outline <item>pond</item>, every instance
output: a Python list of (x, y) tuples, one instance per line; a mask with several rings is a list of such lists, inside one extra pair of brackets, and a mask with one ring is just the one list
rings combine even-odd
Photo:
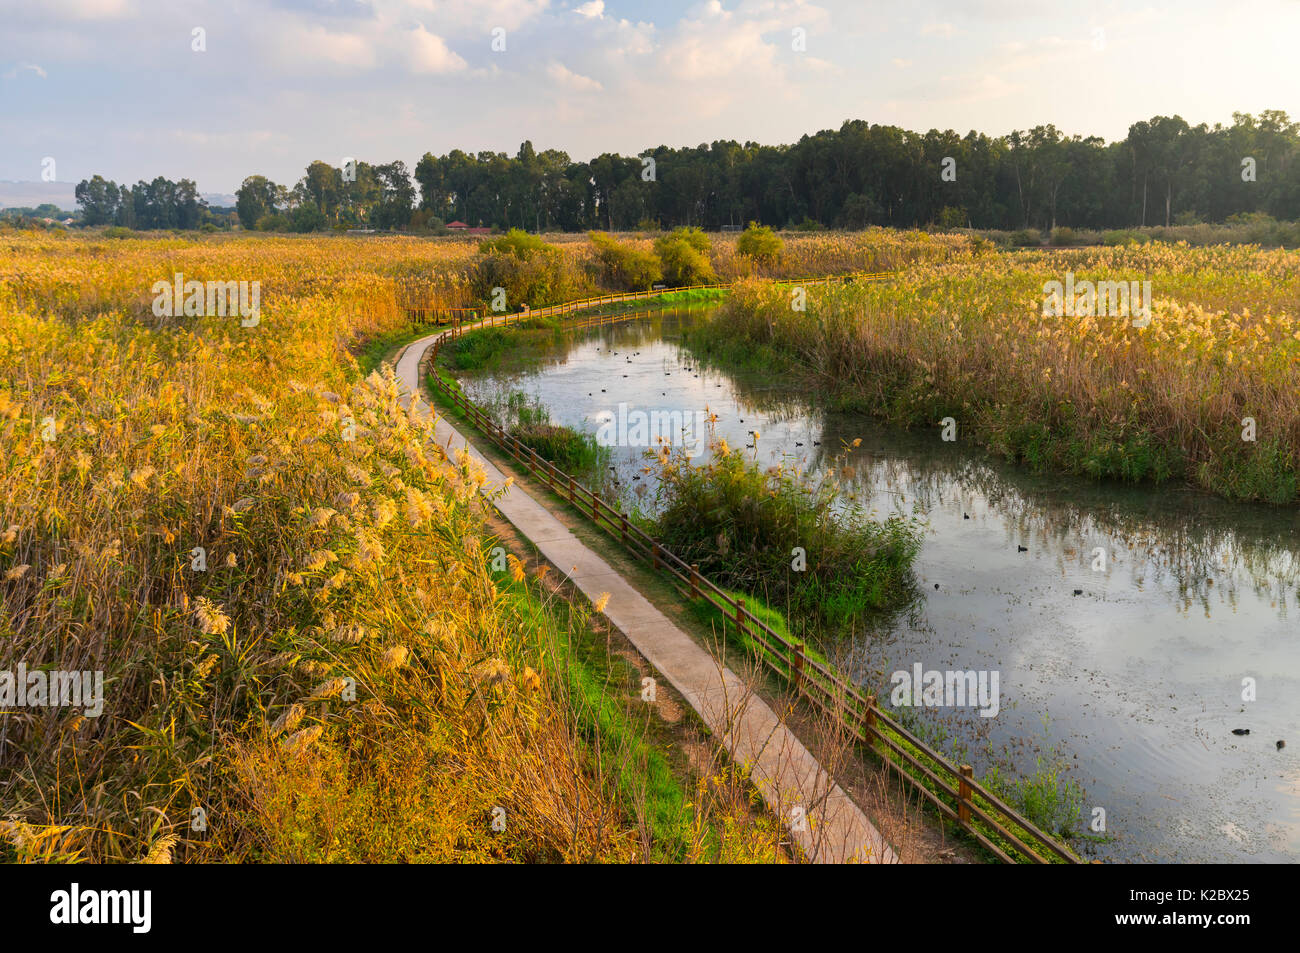
[[(849, 634), (822, 647), (870, 691), (887, 700), (895, 670), (997, 672), (1000, 703), (994, 718), (972, 707), (911, 709), (941, 746), (977, 768), (1027, 775), (1039, 764), (1057, 763), (1083, 788), (1082, 830), (1104, 809), (1106, 840), (1079, 844), (1087, 856), (1113, 861), (1294, 862), (1300, 858), (1300, 590), (1300, 515), (1295, 510), (1224, 502), (1189, 489), (1136, 487), (1033, 474), (933, 432), (899, 431), (866, 416), (823, 413), (786, 387), (753, 373), (735, 374), (709, 366), (682, 343), (683, 332), (708, 317), (709, 308), (661, 312), (580, 333), (567, 345), (517, 373), (462, 378), (471, 397), (484, 400), (517, 390), (541, 401), (557, 423), (594, 433), (609, 422), (657, 412), (690, 429), (704, 412), (717, 415), (716, 434), (764, 465), (785, 461), (814, 473), (835, 466), (845, 480), (843, 492), (881, 516), (896, 513), (924, 520), (924, 542), (915, 566), (920, 595), (914, 607), (870, 631)], [(638, 446), (614, 447), (618, 478), (644, 509), (653, 509), (653, 477)], [(1254, 700), (1243, 701), (1244, 684), (1253, 679)]]

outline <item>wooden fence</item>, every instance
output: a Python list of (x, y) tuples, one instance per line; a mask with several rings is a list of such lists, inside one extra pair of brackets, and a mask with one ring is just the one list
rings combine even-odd
[[(661, 295), (658, 291), (601, 296), (511, 315), (489, 316), (477, 325), (460, 324), (441, 334), (426, 352), (422, 364), (432, 385), (502, 451), (616, 540), (629, 554), (669, 577), (680, 595), (709, 602), (757, 646), (760, 660), (801, 697), (825, 713), (850, 735), (873, 750), (910, 788), (922, 796), (943, 816), (963, 829), (1004, 863), (1084, 863), (1074, 852), (1030, 822), (989, 789), (975, 781), (970, 765), (957, 765), (906, 728), (843, 675), (807, 652), (804, 643), (787, 638), (747, 611), (744, 598), (734, 598), (629, 520), (628, 515), (519, 441), (464, 395), (456, 381), (436, 368), (437, 354), (443, 343), (479, 327), (509, 323), (528, 316), (569, 313), (578, 309)], [(577, 328), (627, 320), (632, 315), (601, 315), (573, 326)], [(824, 283), (843, 280), (840, 276), (782, 283)], [(851, 275), (856, 280), (884, 280), (889, 274)], [(726, 287), (704, 284), (696, 288)]]

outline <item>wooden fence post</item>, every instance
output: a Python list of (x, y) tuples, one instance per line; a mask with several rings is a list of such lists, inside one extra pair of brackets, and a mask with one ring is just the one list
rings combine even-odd
[(875, 733), (876, 717), (876, 700), (874, 695), (867, 696), (867, 707), (865, 715), (865, 740), (871, 744)]
[(803, 671), (805, 662), (804, 644), (801, 642), (796, 645), (793, 662), (794, 686), (796, 692), (802, 692)]
[(626, 546), (628, 542), (628, 525), (626, 513), (620, 511), (620, 526), (622, 543)]
[(697, 598), (700, 596), (699, 583), (699, 577), (698, 564), (691, 564), (691, 590), (692, 598)]
[(961, 777), (959, 784), (959, 821), (969, 826), (971, 817), (970, 802), (972, 791), (970, 784), (973, 774), (973, 768), (967, 764), (960, 767)]
[(660, 561), (659, 554), (660, 548), (658, 543), (655, 541), (652, 545), (652, 558), (653, 568), (657, 570), (660, 568)]
[(574, 477), (569, 476), (568, 481), (568, 486), (570, 503), (576, 505), (576, 498)]

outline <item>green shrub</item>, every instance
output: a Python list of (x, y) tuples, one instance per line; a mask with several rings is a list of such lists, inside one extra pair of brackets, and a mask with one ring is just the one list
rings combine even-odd
[(963, 227), (968, 224), (968, 216), (964, 209), (959, 207), (944, 207), (939, 214), (938, 225), (944, 229), (951, 229)]
[(255, 226), (256, 230), (265, 232), (276, 231), (288, 231), (290, 228), (290, 221), (285, 215), (278, 213), (265, 214), (257, 220)]
[[(872, 521), (858, 509), (837, 510), (838, 488), (832, 477), (813, 486), (796, 471), (782, 467), (767, 469), (722, 446), (708, 464), (699, 467), (677, 460), (661, 461), (660, 514), (654, 530), (667, 549), (722, 584), (759, 595), (772, 604), (786, 604), (788, 617), (823, 620), (836, 627), (877, 611), (900, 607), (914, 595), (911, 566), (921, 544), (917, 523), (894, 516), (883, 522)], [(802, 548), (806, 565), (797, 570), (793, 565), (795, 547)]]
[(482, 255), (498, 255), (507, 254), (521, 260), (527, 260), (536, 255), (556, 250), (537, 236), (532, 235), (520, 229), (512, 228), (506, 234), (480, 242), (479, 251)]
[(668, 282), (675, 285), (688, 285), (710, 283), (717, 280), (708, 255), (712, 245), (707, 236), (697, 228), (689, 227), (679, 229), (655, 240), (655, 250), (662, 264), (663, 275)]
[(1103, 232), (1102, 239), (1103, 243), (1108, 246), (1117, 246), (1142, 243), (1142, 237), (1131, 230), (1120, 229), (1118, 230), (1108, 230)]
[(306, 203), (293, 210), (290, 216), (290, 227), (294, 232), (305, 233), (319, 231), (325, 231), (328, 227), (328, 220), (315, 204)]
[(593, 231), (588, 235), (596, 251), (597, 259), (601, 263), (604, 281), (611, 287), (635, 291), (649, 289), (664, 276), (662, 266), (654, 252), (637, 249), (618, 242), (606, 233)]
[(1010, 244), (1017, 247), (1035, 247), (1041, 245), (1041, 237), (1039, 232), (1034, 229), (1023, 229), (1012, 232), (1009, 238)]
[(577, 296), (573, 281), (565, 268), (563, 259), (558, 249), (539, 238), (517, 229), (513, 229), (504, 235), (480, 243), (481, 257), (474, 267), (471, 283), (475, 294), (490, 306), (495, 296), (495, 288), (505, 289), (507, 311), (515, 311), (522, 305), (537, 307)]
[(774, 265), (779, 262), (783, 249), (783, 241), (768, 228), (751, 221), (746, 229), (737, 240), (736, 250), (740, 254), (745, 255), (762, 264)]
[(504, 409), (504, 416), (508, 424), (510, 435), (559, 468), (599, 491), (608, 490), (607, 482), (612, 453), (611, 448), (600, 444), (594, 435), (552, 423), (549, 411), (538, 399), (517, 391), (509, 394)]

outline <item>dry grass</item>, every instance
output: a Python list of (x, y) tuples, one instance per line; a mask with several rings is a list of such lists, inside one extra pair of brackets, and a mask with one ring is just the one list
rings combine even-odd
[[(637, 746), (611, 758), (558, 658), (555, 639), (591, 633), (582, 618), (552, 630), (507, 598), (487, 568), (480, 472), (466, 460), (443, 460), (427, 420), (403, 408), (392, 376), (359, 377), (348, 349), (402, 328), (406, 303), (465, 305), (476, 244), (408, 239), (227, 237), (106, 240), (82, 236), (7, 236), (10, 253), (0, 271), (0, 597), (0, 666), (104, 672), (106, 709), (97, 719), (60, 707), (24, 708), (0, 715), (0, 843), (9, 859), (115, 861), (624, 860), (646, 857), (646, 820), (635, 816), (619, 779), (636, 773)], [(684, 817), (699, 842), (682, 859), (775, 859), (772, 828), (734, 821), (752, 812), (743, 776), (719, 768)], [(245, 329), (236, 317), (154, 318), (150, 286), (178, 271), (188, 279), (263, 282), (261, 323)], [(586, 268), (590, 246), (564, 244), (567, 267)], [(505, 809), (505, 831), (490, 826), (497, 807)], [(193, 568), (197, 547), (205, 550), (206, 570)]]
[[(974, 438), (1035, 466), (1131, 480), (1183, 478), (1230, 497), (1293, 502), (1300, 487), (1300, 253), (1241, 246), (1202, 248), (1153, 244), (1118, 248), (1000, 254), (964, 251), (941, 263), (916, 265), (887, 284), (814, 290), (806, 312), (791, 311), (786, 292), (756, 283), (733, 294), (716, 329), (720, 341), (771, 347), (805, 367), (842, 403), (877, 413), (904, 424), (936, 427), (946, 415), (955, 418), (964, 439)], [(1063, 281), (1068, 270), (1080, 281), (1150, 281), (1153, 300), (1150, 325), (1135, 328), (1128, 317), (1044, 316), (1044, 282)], [(1242, 439), (1247, 416), (1257, 423), (1254, 441)]]

